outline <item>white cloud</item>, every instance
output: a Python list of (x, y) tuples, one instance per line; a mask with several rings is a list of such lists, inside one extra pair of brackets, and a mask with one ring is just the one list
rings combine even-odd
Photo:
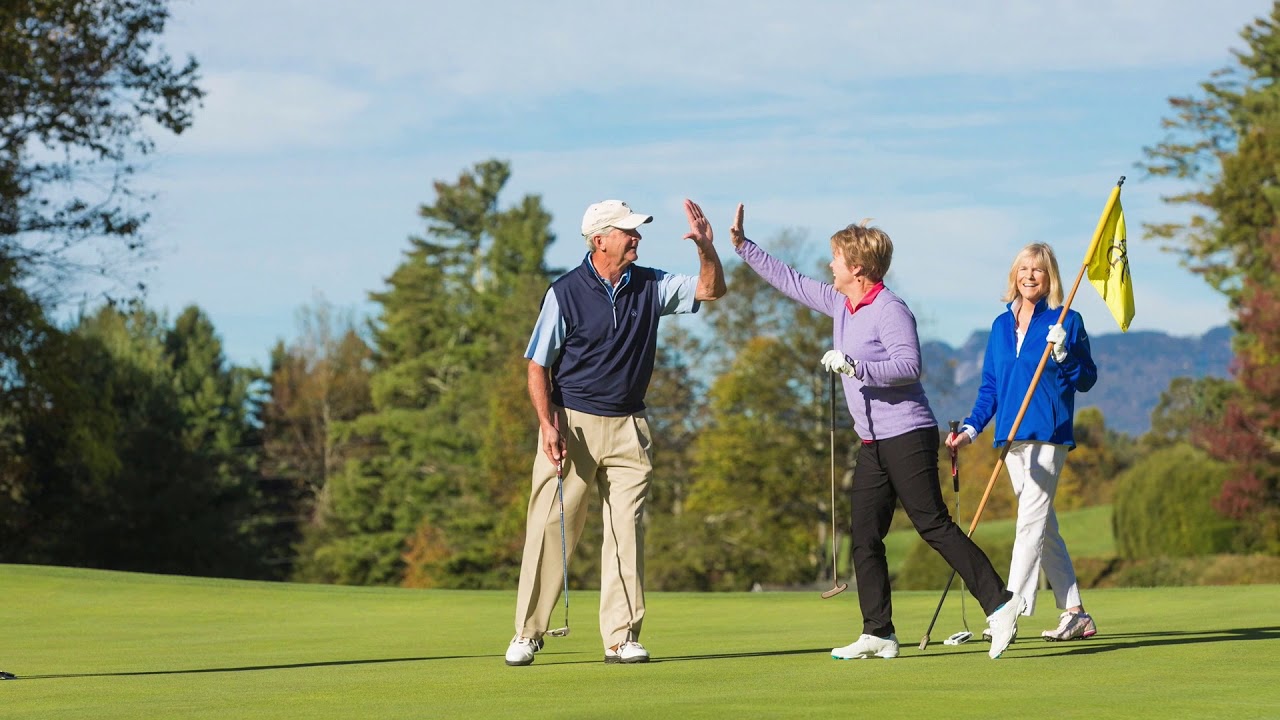
[(327, 79), (296, 73), (260, 71), (237, 71), (233, 72), (207, 72), (200, 84), (206, 91), (204, 106), (191, 130), (176, 139), (167, 141), (166, 145), (179, 152), (200, 153), (277, 153), (298, 148), (321, 148), (342, 145), (354, 121), (371, 103), (369, 94), (349, 89)]
[(1238, 30), (1271, 6), (1260, 0), (1221, 0), (1213, 4), (1191, 0), (1011, 2), (992, 0), (956, 3), (945, 0), (778, 3), (764, 0), (754, 2), (655, 0), (644, 4), (558, 0), (538, 2), (416, 3), (400, 0), (260, 2), (225, 0), (215, 3), (184, 3), (173, 6), (172, 44), (220, 66), (228, 62), (360, 73), (377, 82), (418, 78), (435, 90), (489, 101), (500, 96), (560, 94), (567, 90), (608, 93), (632, 81), (647, 86), (707, 81), (706, 92), (788, 79), (804, 87), (848, 80), (942, 74), (1016, 74), (1198, 64), (1227, 58), (1225, 47), (1239, 44)]
[[(993, 317), (1009, 260), (1022, 244), (1043, 239), (1058, 246), (1065, 271), (1080, 260), (1064, 249), (1086, 241), (1111, 185), (1158, 136), (1162, 97), (1195, 90), (1195, 82), (1229, 60), (1239, 29), (1272, 6), (1263, 0), (1084, 2), (767, 2), (763, 0), (634, 3), (573, 1), (456, 3), (306, 0), (175, 0), (167, 48), (198, 57), (209, 96), (190, 133), (168, 141), (152, 172), (161, 196), (150, 230), (167, 250), (153, 297), (162, 305), (199, 301), (226, 328), (235, 347), (264, 354), (271, 339), (292, 332), (292, 312), (318, 290), (343, 305), (379, 288), (418, 225), (413, 210), (433, 198), (431, 186), (488, 157), (510, 159), (514, 173), (503, 201), (537, 192), (554, 217), (551, 265), (572, 266), (583, 256), (576, 225), (587, 202), (617, 196), (657, 218), (646, 230), (641, 262), (680, 272), (696, 268), (679, 205), (684, 196), (699, 200), (717, 227), (722, 256), (732, 256), (724, 231), (736, 202), (747, 203), (749, 233), (764, 240), (788, 228), (806, 229), (819, 255), (831, 230), (870, 215), (899, 243), (891, 280), (920, 317), (923, 334), (957, 344)], [(1151, 269), (1134, 327), (1197, 332), (1226, 319), (1225, 304), (1165, 253), (1134, 268)], [(1170, 216), (1157, 198), (1170, 184), (1134, 179), (1125, 188), (1133, 235), (1141, 222)], [(1092, 332), (1105, 324), (1081, 289)]]

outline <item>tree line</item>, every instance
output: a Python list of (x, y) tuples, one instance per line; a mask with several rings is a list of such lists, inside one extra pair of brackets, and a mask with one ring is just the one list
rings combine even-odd
[[(215, 326), (198, 306), (171, 318), (129, 293), (103, 298), (70, 322), (53, 321), (88, 246), (106, 244), (116, 263), (145, 253), (145, 200), (129, 191), (135, 160), (153, 147), (146, 132), (181, 132), (191, 124), (202, 94), (195, 60), (179, 65), (153, 47), (168, 14), (162, 0), (94, 3), (25, 0), (0, 9), (0, 60), (18, 81), (0, 94), (0, 561), (322, 582), (462, 588), (509, 588), (516, 582), (537, 426), (526, 394), (523, 352), (544, 291), (562, 269), (546, 265), (552, 221), (539, 196), (503, 197), (512, 168), (500, 159), (479, 162), (442, 182), (418, 209), (423, 226), (382, 288), (369, 293), (378, 311), (365, 321), (318, 300), (300, 312), (297, 335), (272, 347), (269, 368), (239, 367), (226, 360)], [(1181, 178), (1194, 188), (1167, 201), (1196, 208), (1189, 222), (1150, 229), (1226, 297), (1236, 315), (1236, 361), (1231, 379), (1180, 379), (1171, 384), (1141, 439), (1113, 432), (1095, 409), (1077, 414), (1077, 441), (1059, 491), (1059, 509), (1115, 503), (1118, 542), (1125, 557), (1225, 552), (1280, 555), (1280, 233), (1280, 197), (1274, 194), (1280, 131), (1275, 75), (1280, 8), (1246, 28), (1238, 64), (1200, 85), (1200, 95), (1171, 99), (1166, 138), (1144, 150), (1148, 174)], [(728, 267), (730, 294), (692, 321), (665, 324), (648, 404), (658, 446), (649, 509), (647, 576), (655, 589), (739, 590), (762, 585), (800, 585), (831, 576), (827, 378), (816, 363), (830, 340), (822, 318), (784, 299), (741, 264)], [(847, 484), (859, 443), (840, 411), (837, 480)], [(786, 233), (767, 242), (772, 252), (803, 266), (807, 248), (799, 235)], [(572, 582), (591, 586), (598, 577), (598, 559), (581, 552), (571, 562)], [(1010, 496), (999, 487), (983, 517), (1010, 517)], [(965, 462), (992, 467), (980, 440)], [(584, 547), (598, 546), (599, 521), (588, 524)], [(84, 194), (68, 201), (65, 189), (80, 179)], [(104, 176), (113, 178), (111, 192), (93, 197)], [(836, 513), (848, 519), (847, 497), (840, 493)]]

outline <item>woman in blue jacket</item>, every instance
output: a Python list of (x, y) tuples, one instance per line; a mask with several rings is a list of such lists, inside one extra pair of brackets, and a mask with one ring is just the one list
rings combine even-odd
[(1033, 614), (1039, 573), (1042, 566), (1061, 610), (1059, 627), (1041, 633), (1046, 640), (1084, 639), (1097, 633), (1095, 622), (1084, 610), (1073, 565), (1061, 534), (1052, 503), (1068, 451), (1074, 447), (1073, 422), (1075, 393), (1089, 391), (1098, 376), (1081, 315), (1070, 309), (1061, 325), (1057, 323), (1064, 295), (1052, 247), (1038, 242), (1021, 249), (1011, 266), (1005, 298), (1008, 307), (993, 322), (984, 357), (982, 381), (971, 415), (966, 418), (959, 434), (949, 435), (946, 445), (956, 450), (972, 442), (991, 420), (995, 420), (995, 447), (1004, 444), (1039, 364), (1046, 343), (1054, 343), (1050, 357), (1004, 461), (1018, 502), (1016, 532), (1007, 586), (1027, 601), (1023, 615)]

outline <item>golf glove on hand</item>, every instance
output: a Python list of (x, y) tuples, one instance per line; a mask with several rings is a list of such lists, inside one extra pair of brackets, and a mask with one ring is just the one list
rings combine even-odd
[(1065, 330), (1061, 324), (1054, 324), (1049, 328), (1046, 341), (1053, 344), (1053, 348), (1052, 352), (1054, 360), (1059, 363), (1063, 362), (1067, 357), (1067, 352), (1064, 345), (1066, 338), (1066, 334)]
[(855, 378), (855, 373), (857, 361), (848, 357), (839, 351), (833, 349), (824, 354), (821, 363), (826, 370), (833, 373), (841, 373)]

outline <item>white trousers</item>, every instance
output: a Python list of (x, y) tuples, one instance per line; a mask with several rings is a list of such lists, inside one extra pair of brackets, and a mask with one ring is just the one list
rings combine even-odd
[(1005, 462), (1018, 504), (1015, 539), (1008, 579), (1008, 588), (1026, 600), (1025, 616), (1033, 615), (1039, 574), (1042, 567), (1054, 594), (1057, 607), (1063, 609), (1082, 605), (1076, 574), (1064, 541), (1060, 533), (1053, 502), (1060, 475), (1069, 451), (1066, 446), (1040, 442), (1019, 442), (1011, 444)]

